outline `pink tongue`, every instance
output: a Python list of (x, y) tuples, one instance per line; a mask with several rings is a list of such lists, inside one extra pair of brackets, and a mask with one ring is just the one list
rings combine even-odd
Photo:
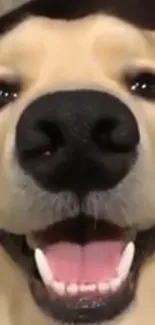
[(98, 242), (90, 243), (84, 246), (82, 246), (75, 244), (63, 242), (49, 246), (44, 250), (44, 254), (45, 254), (52, 273), (55, 279), (62, 282), (67, 283), (78, 283), (82, 284), (87, 283), (94, 283), (102, 281), (106, 281), (112, 278), (116, 275), (116, 269), (118, 266), (121, 258), (122, 246), (122, 241), (105, 241), (103, 242)]

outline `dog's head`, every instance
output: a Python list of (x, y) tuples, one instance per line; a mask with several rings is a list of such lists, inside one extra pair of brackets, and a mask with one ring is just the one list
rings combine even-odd
[(124, 315), (124, 311), (135, 298), (137, 282), (141, 268), (145, 261), (155, 250), (155, 128), (155, 38), (152, 32), (141, 30), (118, 18), (103, 14), (97, 14), (74, 20), (61, 20), (31, 15), (1, 35), (0, 40), (0, 214), (1, 242), (17, 262), (21, 263), (28, 278), (34, 298), (43, 311), (56, 321), (71, 323), (97, 323), (113, 319), (120, 314)]

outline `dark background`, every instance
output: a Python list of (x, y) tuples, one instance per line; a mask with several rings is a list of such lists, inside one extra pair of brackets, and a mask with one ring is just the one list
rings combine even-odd
[[(2, 33), (6, 29), (10, 27), (18, 21), (30, 13), (42, 15), (55, 18), (60, 18), (73, 19), (87, 15), (96, 12), (104, 12), (112, 14), (128, 21), (141, 27), (149, 29), (155, 29), (155, 0), (31, 0), (28, 4), (24, 5), (8, 14), (0, 18), (0, 32)], [(20, 0), (13, 0), (16, 1)]]

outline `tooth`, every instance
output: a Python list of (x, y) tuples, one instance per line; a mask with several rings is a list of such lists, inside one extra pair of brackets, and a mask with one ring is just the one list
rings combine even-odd
[(87, 285), (83, 285), (85, 284), (81, 285), (80, 286), (79, 288), (80, 292), (87, 292)]
[(87, 291), (92, 292), (96, 291), (97, 289), (97, 285), (93, 284), (89, 284), (91, 285), (87, 285)]
[(83, 284), (82, 286), (81, 284), (79, 288), (80, 292), (85, 292), (83, 293), (88, 292), (93, 292), (97, 290), (97, 286), (95, 284), (85, 285)]
[(110, 289), (112, 292), (116, 292), (120, 286), (122, 281), (121, 282), (121, 278), (118, 277), (113, 279), (109, 282)]
[(123, 281), (125, 280), (130, 270), (133, 260), (135, 252), (135, 244), (132, 242), (130, 242), (125, 249), (122, 256), (121, 261), (118, 268), (117, 273), (118, 271), (118, 275), (121, 279)]
[(53, 279), (52, 273), (49, 267), (45, 256), (41, 250), (37, 248), (35, 251), (35, 259), (37, 267), (38, 270), (41, 277), (43, 281), (46, 286), (51, 286)]
[(78, 285), (76, 284), (71, 284), (69, 285), (68, 285), (66, 289), (69, 294), (72, 295), (77, 295), (79, 290)]
[(65, 284), (61, 282), (55, 281), (53, 281), (51, 285), (51, 286), (56, 293), (60, 296), (63, 296), (65, 293)]
[(105, 294), (106, 293), (110, 290), (110, 286), (108, 282), (102, 282), (98, 284), (98, 289), (101, 294)]

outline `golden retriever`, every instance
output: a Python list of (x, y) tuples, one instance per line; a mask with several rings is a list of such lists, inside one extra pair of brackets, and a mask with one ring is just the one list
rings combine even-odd
[(116, 325), (154, 325), (155, 321), (155, 139), (155, 34), (151, 31), (137, 27), (119, 17), (103, 13), (97, 13), (76, 19), (65, 20), (30, 14), (0, 34), (0, 220), (0, 240), (1, 244), (0, 261), (1, 278), (0, 283), (0, 315), (2, 325), (9, 325), (91, 324)]

